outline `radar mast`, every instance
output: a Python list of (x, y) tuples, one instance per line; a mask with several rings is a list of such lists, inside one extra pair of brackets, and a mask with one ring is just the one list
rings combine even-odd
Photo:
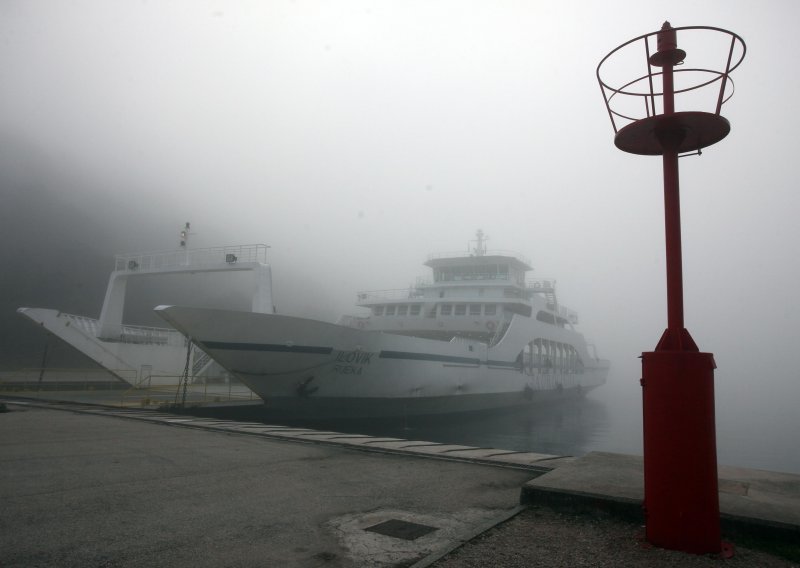
[(478, 229), (476, 233), (476, 245), (473, 250), (474, 256), (484, 256), (486, 252), (486, 242), (489, 237), (483, 233), (482, 229)]
[(184, 227), (180, 232), (180, 245), (183, 249), (188, 247), (188, 240), (190, 233), (189, 234), (190, 226), (190, 222), (186, 222)]

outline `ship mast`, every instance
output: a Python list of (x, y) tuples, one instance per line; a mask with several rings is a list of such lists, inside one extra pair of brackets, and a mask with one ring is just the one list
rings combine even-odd
[(180, 232), (180, 245), (183, 249), (188, 247), (188, 240), (190, 233), (189, 234), (190, 227), (190, 223), (186, 222), (184, 227)]
[(190, 223), (186, 222), (183, 228), (180, 232), (180, 246), (183, 251), (184, 263), (187, 267), (190, 263), (190, 253), (188, 247), (188, 242), (190, 234)]
[(486, 241), (488, 240), (488, 236), (486, 236), (480, 228), (476, 233), (476, 246), (473, 251), (475, 256), (481, 256), (485, 255), (486, 251)]

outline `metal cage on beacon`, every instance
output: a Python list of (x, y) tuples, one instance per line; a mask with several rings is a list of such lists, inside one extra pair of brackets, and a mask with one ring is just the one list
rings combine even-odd
[[(681, 139), (678, 150), (681, 154), (694, 153), (725, 138), (730, 130), (730, 124), (721, 114), (722, 107), (734, 94), (734, 84), (731, 74), (741, 63), (745, 56), (746, 46), (742, 38), (736, 34), (720, 28), (704, 26), (688, 26), (676, 28), (667, 28), (637, 37), (617, 47), (602, 59), (597, 68), (597, 77), (615, 135), (615, 144), (619, 150), (640, 155), (661, 155), (664, 149), (660, 138), (664, 132), (679, 132)], [(642, 68), (642, 74), (630, 79), (631, 69)], [(670, 90), (674, 93), (674, 107), (670, 108), (669, 96), (665, 96)], [(666, 78), (665, 67), (671, 71)], [(671, 90), (668, 81), (674, 81)]]

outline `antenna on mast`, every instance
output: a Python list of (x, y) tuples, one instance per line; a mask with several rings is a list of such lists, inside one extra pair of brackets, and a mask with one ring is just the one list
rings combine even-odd
[(190, 226), (190, 222), (186, 222), (184, 227), (180, 232), (180, 247), (187, 248), (189, 235)]
[(486, 242), (489, 237), (485, 235), (480, 228), (476, 233), (476, 246), (473, 252), (474, 252), (475, 256), (483, 256), (486, 252)]

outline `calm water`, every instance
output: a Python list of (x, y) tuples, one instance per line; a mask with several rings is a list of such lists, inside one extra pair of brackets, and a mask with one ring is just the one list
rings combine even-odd
[(607, 433), (609, 418), (605, 403), (588, 399), (569, 401), (558, 405), (500, 411), (451, 415), (439, 417), (416, 417), (388, 419), (316, 421), (308, 424), (316, 428), (353, 433), (483, 447), (536, 452), (560, 455), (582, 455), (597, 447), (598, 443)]
[[(642, 455), (642, 432), (640, 392), (635, 382), (620, 386), (611, 382), (581, 399), (570, 400), (561, 404), (489, 413), (478, 413), (438, 417), (381, 419), (308, 421), (294, 424), (312, 428), (387, 437), (552, 454), (580, 456), (592, 451), (605, 451)], [(717, 442), (719, 463), (759, 469), (800, 473), (800, 456), (794, 439), (800, 428), (792, 400), (780, 408), (774, 403), (768, 413), (753, 407), (746, 413), (727, 403), (723, 397), (717, 396)], [(265, 416), (258, 418), (267, 423), (277, 422)]]

